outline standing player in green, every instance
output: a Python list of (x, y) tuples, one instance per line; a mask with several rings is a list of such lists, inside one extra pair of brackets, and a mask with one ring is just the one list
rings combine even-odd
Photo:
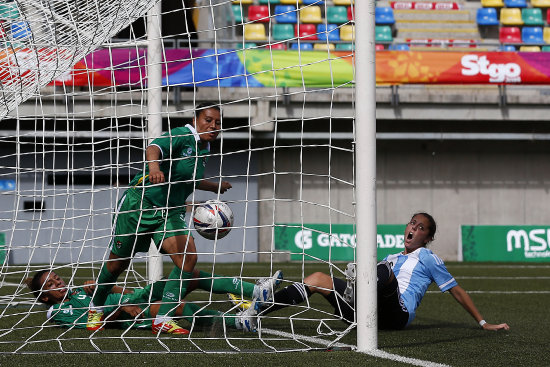
[[(181, 328), (172, 318), (176, 309), (186, 292), (187, 284), (192, 275), (197, 259), (195, 244), (193, 238), (186, 229), (185, 212), (185, 201), (195, 188), (216, 193), (225, 193), (232, 185), (225, 181), (219, 183), (203, 180), (204, 172), (210, 150), (210, 143), (216, 140), (221, 127), (221, 109), (216, 106), (201, 104), (195, 108), (195, 116), (191, 124), (174, 129), (153, 140), (146, 150), (146, 158), (147, 164), (144, 172), (136, 175), (120, 201), (114, 217), (114, 236), (111, 241), (109, 258), (102, 266), (88, 316), (87, 330), (96, 330), (102, 327), (105, 301), (118, 277), (128, 266), (135, 253), (148, 251), (152, 239), (163, 254), (169, 255), (175, 265), (166, 282), (160, 308), (152, 326), (153, 333), (185, 334), (185, 329)], [(257, 296), (258, 301), (267, 301), (276, 282), (280, 282), (279, 275), (270, 282), (269, 292), (262, 291)]]

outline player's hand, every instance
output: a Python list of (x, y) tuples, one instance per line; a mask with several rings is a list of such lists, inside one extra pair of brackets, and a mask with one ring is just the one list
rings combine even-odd
[(143, 311), (139, 306), (135, 305), (128, 305), (126, 306), (121, 306), (121, 310), (134, 318), (142, 318), (143, 316)]
[(222, 181), (219, 186), (219, 190), (220, 194), (222, 194), (226, 192), (228, 190), (232, 188), (232, 186), (229, 182), (225, 181)]
[(510, 328), (506, 323), (496, 324), (492, 324), (486, 323), (483, 325), (483, 329), (486, 330), (490, 330), (494, 331), (501, 330), (509, 330)]
[(156, 171), (150, 171), (149, 174), (149, 181), (153, 184), (157, 184), (164, 183), (165, 181), (165, 177), (163, 172), (159, 170), (154, 170)]
[(96, 285), (94, 280), (88, 280), (84, 282), (84, 284), (83, 288), (86, 294), (91, 295), (93, 295)]

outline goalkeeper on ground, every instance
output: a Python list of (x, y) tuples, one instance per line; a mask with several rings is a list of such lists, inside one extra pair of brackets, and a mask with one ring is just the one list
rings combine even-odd
[[(63, 327), (80, 328), (86, 328), (87, 314), (95, 286), (93, 281), (86, 281), (84, 287), (68, 288), (62, 278), (53, 271), (42, 270), (26, 280), (27, 285), (40, 302), (50, 306), (47, 313), (47, 320)], [(152, 330), (152, 323), (158, 312), (163, 294), (165, 282), (160, 281), (141, 288), (125, 288), (114, 286), (111, 293), (107, 297), (104, 310), (106, 317), (106, 325), (127, 329), (131, 328)], [(210, 326), (217, 322), (225, 322), (225, 327), (247, 331), (254, 331), (256, 327), (256, 314), (255, 310), (241, 312), (237, 314), (224, 313), (219, 311), (210, 310), (193, 303), (181, 301), (175, 311), (174, 316), (183, 318), (192, 323), (194, 319), (196, 326)], [(213, 279), (194, 279), (188, 288), (188, 292), (198, 288), (217, 291), (216, 287), (212, 285)], [(262, 286), (272, 286), (267, 279)], [(183, 329), (182, 334), (189, 334), (189, 330)], [(226, 293), (222, 288), (218, 293)], [(199, 272), (195, 270), (194, 275), (198, 276)]]

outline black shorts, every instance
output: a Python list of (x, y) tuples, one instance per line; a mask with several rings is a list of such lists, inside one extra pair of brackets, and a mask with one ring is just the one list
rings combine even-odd
[(347, 286), (347, 281), (334, 277), (333, 279), (334, 289), (337, 296), (337, 301), (338, 307), (335, 307), (334, 314), (343, 318), (346, 322), (353, 323), (355, 320), (355, 315), (354, 304), (350, 305), (343, 299), (344, 292)]

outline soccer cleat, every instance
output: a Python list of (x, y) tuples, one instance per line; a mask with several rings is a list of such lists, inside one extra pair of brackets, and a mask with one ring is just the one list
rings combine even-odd
[(355, 299), (354, 294), (355, 289), (356, 271), (356, 265), (353, 263), (348, 263), (345, 272), (347, 283), (346, 289), (345, 289), (343, 297), (345, 301), (349, 304), (354, 304)]
[(91, 331), (95, 331), (103, 327), (104, 323), (104, 311), (90, 310), (88, 312), (87, 324), (86, 325), (87, 330)]
[(271, 302), (273, 297), (274, 292), (278, 287), (280, 285), (283, 278), (283, 274), (281, 270), (277, 270), (272, 277), (258, 280), (254, 288), (252, 302), (256, 311), (258, 312), (265, 307), (265, 303)]
[(257, 312), (254, 307), (250, 307), (246, 310), (236, 314), (236, 319), (235, 324), (237, 329), (249, 332), (256, 332), (257, 328)]
[(164, 333), (169, 334), (182, 335), (186, 335), (190, 333), (189, 330), (185, 329), (178, 325), (175, 321), (171, 320), (167, 320), (167, 321), (157, 323), (153, 322), (152, 327), (152, 332), (155, 334)]
[(230, 293), (227, 293), (228, 297), (232, 304), (242, 310), (246, 310), (251, 307), (252, 303), (253, 302), (244, 299), (234, 294)]

